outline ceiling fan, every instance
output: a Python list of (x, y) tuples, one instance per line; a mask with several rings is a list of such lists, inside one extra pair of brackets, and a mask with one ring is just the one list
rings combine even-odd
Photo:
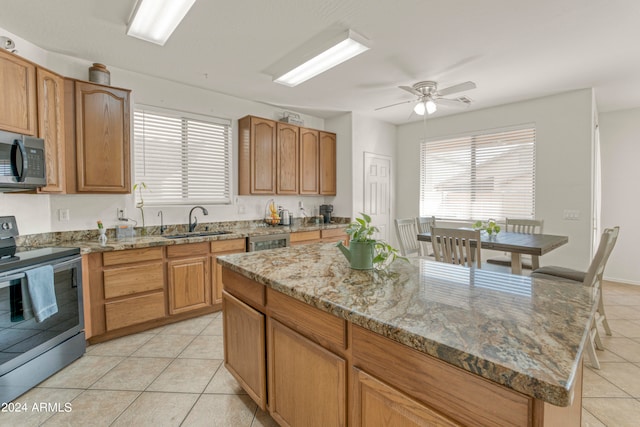
[(443, 97), (456, 93), (469, 90), (476, 88), (476, 83), (469, 81), (438, 90), (437, 82), (433, 81), (422, 81), (410, 86), (400, 86), (398, 87), (418, 97), (417, 101), (413, 100), (405, 101), (377, 108), (376, 111), (382, 109), (402, 104), (415, 102), (414, 111), (417, 115), (433, 114), (437, 109), (438, 105), (458, 107), (461, 106), (467, 106), (471, 103), (471, 99), (465, 96), (452, 99)]

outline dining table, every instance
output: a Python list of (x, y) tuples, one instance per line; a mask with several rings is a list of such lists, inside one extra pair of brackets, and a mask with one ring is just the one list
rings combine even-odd
[[(518, 233), (516, 232), (502, 231), (496, 234), (489, 234), (483, 231), (480, 240), (482, 249), (487, 249), (511, 253), (511, 269), (513, 274), (522, 274), (522, 261), (521, 256), (524, 254), (541, 256), (563, 245), (568, 243), (568, 236), (541, 234)], [(418, 233), (417, 237), (418, 241), (431, 242), (431, 233)], [(472, 240), (471, 244), (472, 248), (477, 246), (476, 241)]]

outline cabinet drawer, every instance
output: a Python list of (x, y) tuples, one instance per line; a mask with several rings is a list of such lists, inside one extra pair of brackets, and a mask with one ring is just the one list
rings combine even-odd
[(293, 243), (302, 241), (315, 240), (320, 239), (321, 237), (320, 230), (317, 230), (313, 231), (295, 232), (290, 234), (290, 242)]
[(339, 228), (335, 228), (337, 229), (329, 229), (321, 230), (321, 236), (324, 240), (324, 238), (335, 237), (345, 238), (347, 236), (345, 232), (345, 229)]
[(203, 243), (186, 244), (170, 246), (167, 247), (167, 256), (171, 258), (172, 257), (179, 257), (199, 255), (209, 254), (209, 243), (205, 242), (201, 242)]
[(346, 322), (344, 320), (306, 304), (293, 298), (271, 289), (267, 289), (267, 303), (272, 317), (273, 317), (300, 333), (337, 352), (343, 352), (346, 348), (347, 344), (346, 337)]
[(255, 308), (260, 309), (264, 307), (265, 301), (265, 286), (247, 278), (233, 271), (223, 267), (222, 272), (222, 284), (224, 290), (246, 303), (251, 305)]
[(355, 325), (352, 330), (353, 365), (358, 367), (398, 390), (424, 403), (437, 412), (467, 425), (522, 426), (530, 425), (528, 415), (532, 399), (466, 371)]
[(244, 252), (246, 247), (246, 240), (244, 238), (240, 239), (224, 240), (211, 242), (211, 247), (210, 245), (211, 252), (239, 251)]
[(162, 262), (156, 262), (152, 263), (134, 266), (110, 269), (104, 271), (104, 294), (106, 299), (154, 290), (159, 290), (163, 289), (164, 281), (164, 267)]
[(105, 305), (106, 327), (107, 331), (113, 330), (155, 319), (161, 318), (165, 316), (165, 296), (163, 291), (149, 295), (135, 297), (117, 302), (107, 303)]
[(162, 259), (162, 247), (154, 247), (152, 248), (147, 248), (126, 250), (103, 253), (103, 265), (106, 266), (139, 262), (145, 261), (160, 260)]

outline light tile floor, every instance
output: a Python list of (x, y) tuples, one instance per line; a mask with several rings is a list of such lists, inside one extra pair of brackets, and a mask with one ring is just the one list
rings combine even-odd
[[(239, 427), (277, 426), (270, 416), (259, 409), (223, 366), (222, 319), (220, 313), (216, 313), (87, 347), (86, 355), (14, 401), (14, 403), (26, 404), (26, 412), (0, 413), (0, 426), (154, 426), (210, 426)], [(39, 409), (41, 404), (49, 404), (48, 408), (34, 410), (34, 402)]]
[[(0, 413), (0, 425), (23, 426), (187, 426), (231, 426), (236, 427), (276, 426), (275, 422), (255, 405), (222, 365), (222, 319), (218, 313), (186, 321), (88, 347), (86, 355), (15, 401), (26, 404), (27, 412)], [(606, 310), (613, 332), (611, 338), (600, 332), (607, 350), (598, 353), (602, 369), (594, 370), (585, 362), (583, 401), (583, 426), (640, 426), (640, 287), (608, 282), (604, 286)], [(50, 405), (42, 410), (34, 410), (34, 403)], [(65, 412), (65, 403), (70, 403), (71, 411)]]

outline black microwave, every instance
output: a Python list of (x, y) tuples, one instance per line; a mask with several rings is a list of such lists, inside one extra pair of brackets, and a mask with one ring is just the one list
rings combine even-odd
[(36, 188), (46, 186), (46, 161), (44, 144), (44, 140), (30, 136), (0, 131), (0, 192), (22, 191)]

